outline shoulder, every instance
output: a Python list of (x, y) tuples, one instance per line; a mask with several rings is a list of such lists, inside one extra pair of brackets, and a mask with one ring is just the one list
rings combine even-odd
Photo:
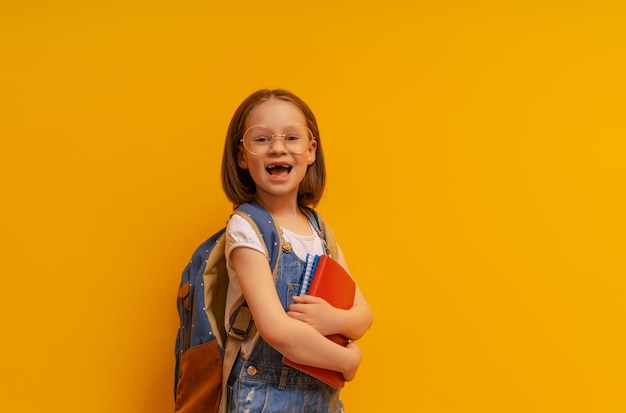
[(249, 221), (241, 215), (233, 214), (229, 219), (226, 226), (226, 242), (228, 251), (238, 247), (244, 246), (258, 250), (264, 253), (266, 252), (261, 241), (257, 233)]
[(237, 214), (232, 214), (229, 218), (226, 227), (227, 234), (229, 232), (236, 232), (240, 231), (249, 232), (255, 232), (250, 222), (241, 215)]

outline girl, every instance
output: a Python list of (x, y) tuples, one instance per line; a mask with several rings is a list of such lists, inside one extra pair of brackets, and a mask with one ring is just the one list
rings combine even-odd
[[(285, 90), (259, 90), (243, 101), (234, 114), (228, 129), (222, 163), (222, 184), (227, 197), (235, 206), (252, 200), (265, 208), (279, 225), (284, 239), (293, 249), (282, 253), (274, 279), (263, 244), (249, 223), (239, 216), (233, 214), (226, 227), (226, 254), (229, 282), (227, 309), (238, 296), (243, 295), (252, 313), (258, 334), (244, 343), (229, 379), (228, 411), (236, 412), (343, 412), (343, 405), (339, 397), (339, 390), (282, 363), (284, 356), (297, 363), (340, 371), (347, 382), (354, 378), (361, 360), (361, 353), (356, 343), (351, 342), (345, 347), (335, 344), (324, 336), (332, 334), (342, 334), (352, 340), (360, 339), (374, 321), (372, 311), (357, 286), (353, 307), (348, 310), (336, 309), (320, 298), (309, 296), (280, 296), (277, 292), (289, 284), (299, 283), (307, 253), (324, 254), (323, 242), (313, 229), (302, 209), (316, 206), (322, 197), (325, 181), (325, 165), (317, 122), (308, 105), (295, 95)], [(343, 255), (339, 248), (336, 260), (347, 269)]]

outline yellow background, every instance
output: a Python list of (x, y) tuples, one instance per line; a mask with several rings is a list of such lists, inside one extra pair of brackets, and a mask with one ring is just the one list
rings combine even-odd
[(626, 12), (622, 2), (589, 1), (473, 2), (450, 1), (318, 2), (264, 1), (8, 1), (0, 5), (1, 320), (2, 324), (0, 410), (16, 412), (172, 412), (173, 348), (177, 324), (175, 297), (180, 275), (195, 246), (224, 224), (230, 207), (220, 189), (219, 168), (223, 139), (230, 116), (244, 96), (261, 87), (286, 87), (309, 102), (319, 119), (328, 163), (328, 189), (319, 209), (336, 230), (352, 271), (375, 311), (376, 322), (361, 344), (365, 358), (358, 376), (342, 393), (348, 412), (626, 412), (625, 269), (625, 180)]

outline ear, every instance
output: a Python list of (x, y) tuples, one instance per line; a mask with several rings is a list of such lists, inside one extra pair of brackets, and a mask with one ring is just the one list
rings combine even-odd
[(247, 161), (245, 153), (240, 149), (238, 152), (237, 156), (238, 160), (238, 166), (243, 169), (248, 169)]
[(307, 159), (308, 165), (312, 165), (315, 161), (316, 160), (316, 156), (317, 140), (312, 140), (311, 144), (307, 153)]

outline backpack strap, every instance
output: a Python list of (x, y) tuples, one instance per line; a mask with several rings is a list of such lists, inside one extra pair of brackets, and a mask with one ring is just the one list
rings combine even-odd
[[(222, 386), (222, 394), (219, 412), (225, 413), (227, 404), (227, 383), (233, 366), (243, 343), (248, 337), (253, 336), (256, 332), (251, 312), (245, 301), (244, 297), (240, 297), (233, 305), (230, 312), (231, 327), (227, 333), (223, 363)], [(243, 203), (233, 213), (241, 216), (247, 220), (264, 244), (269, 260), (269, 264), (274, 278), (276, 276), (277, 266), (282, 250), (283, 239), (280, 229), (271, 215), (267, 210), (257, 203)]]
[(338, 255), (338, 249), (335, 234), (331, 227), (327, 225), (321, 215), (311, 208), (302, 207), (301, 211), (308, 219), (312, 224), (318, 235), (322, 241), (326, 254), (336, 259)]

